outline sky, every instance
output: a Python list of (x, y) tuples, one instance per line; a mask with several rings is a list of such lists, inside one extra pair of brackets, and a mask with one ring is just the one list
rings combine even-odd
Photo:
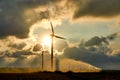
[[(120, 0), (11, 0), (13, 1), (7, 0), (0, 0), (0, 67), (8, 67), (12, 66), (21, 67), (38, 67), (41, 65), (39, 64), (40, 58), (39, 60), (40, 55), (36, 55), (41, 51), (41, 48), (43, 43), (43, 39), (45, 36), (49, 36), (51, 32), (50, 25), (49, 21), (51, 21), (53, 25), (55, 32), (55, 34), (62, 36), (66, 38), (66, 40), (64, 40), (54, 39), (54, 48), (55, 52), (62, 54), (60, 55), (59, 56), (60, 60), (64, 62), (70, 60), (71, 64), (78, 66), (78, 70), (80, 65), (76, 65), (79, 63), (83, 62), (97, 68), (111, 70), (120, 70), (120, 41), (120, 19), (119, 21), (120, 15)], [(46, 63), (50, 63), (49, 56), (46, 59)], [(31, 55), (30, 52), (32, 52), (36, 53), (35, 55)], [(49, 46), (47, 46), (46, 50), (49, 50)], [(73, 67), (69, 70), (75, 69), (75, 67)]]

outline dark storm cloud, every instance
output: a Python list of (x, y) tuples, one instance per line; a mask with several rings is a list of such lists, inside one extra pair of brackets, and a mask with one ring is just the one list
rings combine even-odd
[[(115, 51), (113, 50), (109, 47), (108, 47), (111, 40), (113, 40), (116, 38), (112, 39), (114, 38), (110, 39), (109, 37), (100, 37), (96, 36), (87, 41), (82, 41), (79, 45), (78, 47), (68, 47), (64, 49), (64, 53), (63, 56), (69, 58), (77, 60), (81, 60), (91, 64), (98, 67), (105, 69), (120, 69), (117, 67), (115, 66), (120, 66), (119, 62), (120, 60), (120, 56), (119, 51)], [(115, 33), (109, 36), (112, 36), (117, 37), (114, 35), (118, 33)]]
[(13, 3), (16, 1), (10, 2), (12, 1), (2, 1), (0, 4), (1, 11), (0, 14), (0, 38), (3, 38), (9, 36), (15, 36), (20, 38), (24, 38), (28, 37), (29, 30), (29, 26), (28, 25), (25, 21), (22, 13), (25, 12), (18, 6), (16, 5), (18, 4)]
[(38, 44), (35, 44), (33, 48), (33, 51), (41, 51), (42, 49), (42, 45)]
[(41, 11), (40, 14), (40, 19), (49, 19), (50, 18), (49, 13), (51, 13), (47, 10), (45, 11)]
[[(88, 49), (82, 47), (76, 48), (78, 47), (74, 47), (72, 48), (66, 48), (64, 51), (64, 57), (65, 57), (77, 60), (81, 60), (88, 63), (101, 68), (104, 69), (120, 69), (118, 68), (113, 68), (116, 67), (114, 65), (120, 66), (119, 62), (120, 60), (120, 56), (109, 56), (105, 53), (110, 52), (108, 50), (111, 50), (109, 49), (108, 48), (107, 51), (105, 48), (102, 48), (106, 50), (106, 51), (103, 51), (99, 49), (94, 48), (96, 47), (91, 47)], [(111, 67), (111, 68), (108, 67), (112, 66)], [(112, 67), (113, 65), (114, 67)]]
[(73, 17), (75, 19), (83, 16), (87, 16), (100, 17), (112, 17), (120, 14), (120, 0), (73, 0), (75, 1), (71, 0), (78, 6), (76, 6), (76, 10)]
[[(34, 19), (32, 18), (30, 22), (27, 22), (27, 18), (25, 17), (28, 17), (28, 20), (31, 16), (25, 15), (25, 11), (29, 9), (32, 9), (36, 7), (46, 5), (51, 2), (53, 3), (57, 1), (58, 0), (12, 0), (14, 1), (6, 0), (1, 0), (0, 5), (0, 38), (4, 38), (8, 36), (16, 36), (18, 38), (27, 38), (29, 35), (30, 30), (30, 26), (38, 20), (38, 17), (33, 16), (32, 14), (32, 17), (34, 17)], [(33, 14), (36, 15), (38, 14)]]
[[(98, 46), (105, 43), (105, 44), (109, 45), (109, 41), (114, 40), (118, 37), (119, 32), (115, 32), (117, 33), (114, 33), (105, 37), (101, 37), (95, 36), (93, 37), (89, 40), (84, 43), (84, 46)], [(82, 45), (83, 45), (83, 44), (82, 43)]]
[(90, 39), (91, 40), (86, 41), (85, 46), (89, 46), (100, 45), (103, 43), (109, 44), (109, 43), (106, 39), (105, 37), (101, 37), (101, 38), (97, 36), (94, 37)]
[(21, 50), (23, 51), (17, 51), (11, 54), (9, 57), (12, 57), (17, 58), (18, 56), (18, 58), (22, 56), (20, 55), (30, 55), (30, 52), (26, 50)]
[(106, 37), (110, 40), (113, 40), (118, 37), (120, 32), (115, 32), (117, 33), (114, 33)]
[(15, 49), (22, 50), (26, 45), (26, 43), (22, 42), (24, 43), (14, 44), (16, 43), (10, 44), (7, 46), (10, 48), (14, 48)]

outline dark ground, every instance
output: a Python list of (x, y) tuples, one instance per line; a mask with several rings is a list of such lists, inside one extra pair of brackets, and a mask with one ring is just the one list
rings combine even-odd
[(60, 72), (43, 72), (29, 73), (0, 73), (0, 80), (120, 80), (120, 71), (102, 71), (100, 72), (95, 72), (89, 73), (91, 72), (87, 73), (76, 73), (68, 72), (64, 73)]

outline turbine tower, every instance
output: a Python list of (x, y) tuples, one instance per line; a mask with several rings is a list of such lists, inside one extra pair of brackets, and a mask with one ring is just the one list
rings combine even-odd
[(42, 59), (42, 71), (44, 71), (44, 50), (43, 50), (41, 55)]
[(54, 44), (53, 46), (54, 37), (57, 38), (66, 40), (65, 39), (65, 38), (55, 35), (53, 26), (51, 21), (49, 20), (50, 21), (51, 29), (52, 33), (50, 34), (51, 38), (51, 70), (53, 70), (53, 57), (54, 55), (53, 56)]

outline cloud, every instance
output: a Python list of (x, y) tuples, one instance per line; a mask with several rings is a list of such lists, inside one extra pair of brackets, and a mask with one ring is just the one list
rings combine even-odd
[(120, 2), (119, 0), (84, 0), (86, 1), (78, 0), (74, 0), (76, 1), (71, 0), (76, 4), (76, 10), (74, 14), (73, 19), (75, 19), (85, 16), (101, 17), (111, 17), (116, 16), (120, 14), (120, 7), (119, 9), (120, 5), (119, 6)]
[(106, 37), (110, 40), (114, 40), (114, 39), (119, 37), (120, 36), (120, 32), (116, 32)]
[(64, 48), (68, 47), (68, 43), (66, 41), (62, 40), (57, 40), (54, 44), (54, 49), (61, 52)]
[(119, 5), (120, 1), (118, 0), (84, 0), (86, 1), (80, 0), (44, 0), (13, 0), (12, 2), (8, 0), (4, 1), (5, 0), (1, 0), (0, 7), (0, 38), (5, 38), (9, 36), (15, 36), (18, 38), (22, 38), (20, 39), (26, 38), (30, 36), (30, 32), (35, 30), (31, 30), (31, 26), (34, 24), (36, 24), (36, 22), (41, 20), (40, 17), (40, 15), (42, 19), (45, 18), (46, 18), (46, 14), (49, 14), (51, 19), (63, 19), (70, 18), (73, 16), (74, 20), (75, 18), (79, 18), (83, 16), (92, 16), (105, 17), (109, 17), (117, 15), (119, 15), (120, 12), (119, 7), (120, 7)]
[(109, 44), (109, 43), (106, 39), (105, 37), (100, 38), (96, 36), (90, 39), (91, 40), (86, 41), (85, 46), (92, 46), (97, 45), (101, 45), (102, 43), (103, 42), (107, 44)]
[(18, 43), (14, 44), (16, 43), (10, 44), (8, 46), (8, 47), (16, 49), (21, 50), (26, 46), (26, 43), (22, 42), (23, 43), (20, 43), (16, 44)]
[(17, 0), (18, 3), (21, 3), (19, 4), (28, 8), (32, 8), (37, 7), (41, 5), (41, 6), (45, 6), (51, 3), (56, 3), (57, 1), (61, 2), (58, 0)]
[(115, 39), (119, 37), (119, 34), (120, 32), (116, 32), (112, 34), (105, 37), (102, 36), (102, 37), (95, 36), (93, 37), (89, 40), (82, 44), (83, 45), (84, 43), (84, 46), (98, 46), (102, 44), (106, 44), (109, 45), (109, 41), (115, 40)]
[(40, 19), (50, 19), (50, 13), (47, 9), (46, 11), (41, 11), (40, 14)]
[(1, 18), (0, 19), (0, 35), (1, 33), (0, 38), (4, 38), (8, 36), (15, 36), (19, 38), (24, 38), (28, 37), (29, 29), (30, 25), (25, 22), (24, 15), (24, 10), (18, 6), (15, 2), (14, 0), (13, 2), (6, 0), (8, 1), (4, 1), (2, 0), (0, 4), (2, 12), (1, 10), (0, 14)]
[(31, 25), (35, 23), (36, 21), (41, 20), (37, 17), (39, 17), (39, 13), (34, 10), (35, 9), (38, 7), (48, 5), (50, 3), (54, 4), (54, 3), (58, 1), (56, 0), (43, 0), (45, 1), (41, 0), (13, 0), (12, 2), (8, 0), (4, 1), (5, 0), (1, 0), (0, 7), (0, 18), (1, 16), (0, 21), (0, 38), (5, 38), (9, 36), (16, 36), (17, 38), (21, 38), (21, 39), (29, 37), (30, 29)]
[[(111, 39), (109, 40), (110, 39), (106, 37), (101, 37), (101, 38), (96, 36), (87, 41), (80, 41), (82, 42), (78, 45), (80, 46), (74, 47), (68, 47), (64, 49), (64, 51), (63, 56), (69, 58), (77, 60), (80, 60), (91, 64), (95, 66), (99, 67), (103, 69), (118, 69), (119, 71), (119, 68), (115, 66), (112, 67), (112, 65), (114, 65), (118, 64), (117, 66), (119, 66), (120, 56), (119, 56), (120, 54), (118, 49), (116, 50), (112, 49), (109, 45), (110, 44), (106, 44), (106, 42), (104, 42), (103, 38), (105, 38), (107, 41), (107, 43), (111, 43)], [(112, 40), (114, 40), (113, 38)]]
[(33, 48), (33, 51), (41, 51), (42, 49), (42, 45), (38, 44), (35, 44)]

